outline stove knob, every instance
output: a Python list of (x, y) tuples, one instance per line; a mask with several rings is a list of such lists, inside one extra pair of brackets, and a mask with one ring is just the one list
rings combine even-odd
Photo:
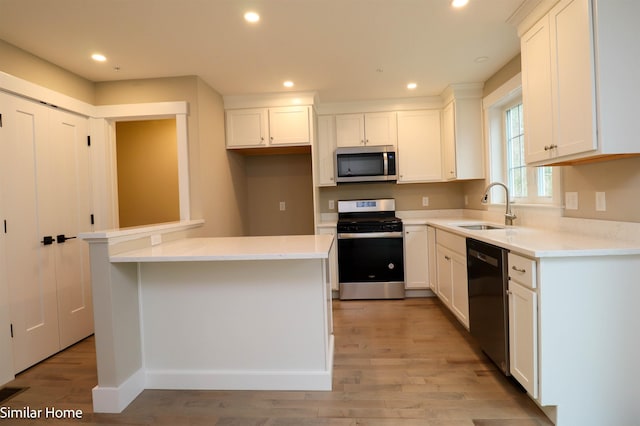
[(394, 263), (389, 263), (388, 265), (388, 269), (393, 270), (395, 267)]

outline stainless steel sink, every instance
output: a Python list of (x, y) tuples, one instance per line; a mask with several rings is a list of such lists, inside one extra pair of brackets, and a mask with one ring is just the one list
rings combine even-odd
[(487, 224), (469, 224), (465, 225), (456, 225), (458, 226), (465, 229), (474, 230), (487, 230), (500, 229), (504, 229), (504, 227), (500, 226), (493, 225)]

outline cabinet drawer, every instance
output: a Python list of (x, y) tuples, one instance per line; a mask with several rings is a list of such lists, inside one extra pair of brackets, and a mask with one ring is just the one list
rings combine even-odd
[(455, 234), (437, 229), (436, 232), (436, 242), (441, 245), (449, 249), (462, 255), (466, 256), (466, 238)]
[(510, 279), (530, 288), (536, 288), (536, 261), (513, 253), (508, 253), (508, 274)]

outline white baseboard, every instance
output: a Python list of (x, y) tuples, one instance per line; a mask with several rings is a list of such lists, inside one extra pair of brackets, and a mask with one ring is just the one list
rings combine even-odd
[(105, 387), (97, 386), (92, 389), (93, 402), (93, 410), (97, 413), (121, 413), (145, 388), (145, 374), (144, 369), (140, 369), (126, 380), (126, 381), (117, 387)]

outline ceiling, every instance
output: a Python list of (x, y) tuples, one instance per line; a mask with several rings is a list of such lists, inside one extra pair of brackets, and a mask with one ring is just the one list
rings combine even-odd
[[(175, 76), (197, 75), (223, 95), (270, 93), (290, 91), (316, 91), (321, 102), (335, 102), (439, 95), (450, 83), (483, 82), (519, 53), (519, 41), (515, 27), (506, 22), (523, 0), (473, 0), (463, 9), (452, 9), (449, 0), (87, 0), (0, 0), (0, 39), (94, 82)], [(262, 16), (258, 23), (248, 24), (242, 17), (247, 10), (254, 10)], [(94, 62), (89, 57), (96, 51), (108, 57), (105, 63)], [(296, 85), (288, 90), (281, 83), (291, 79)], [(405, 87), (410, 81), (418, 84), (412, 91)]]

